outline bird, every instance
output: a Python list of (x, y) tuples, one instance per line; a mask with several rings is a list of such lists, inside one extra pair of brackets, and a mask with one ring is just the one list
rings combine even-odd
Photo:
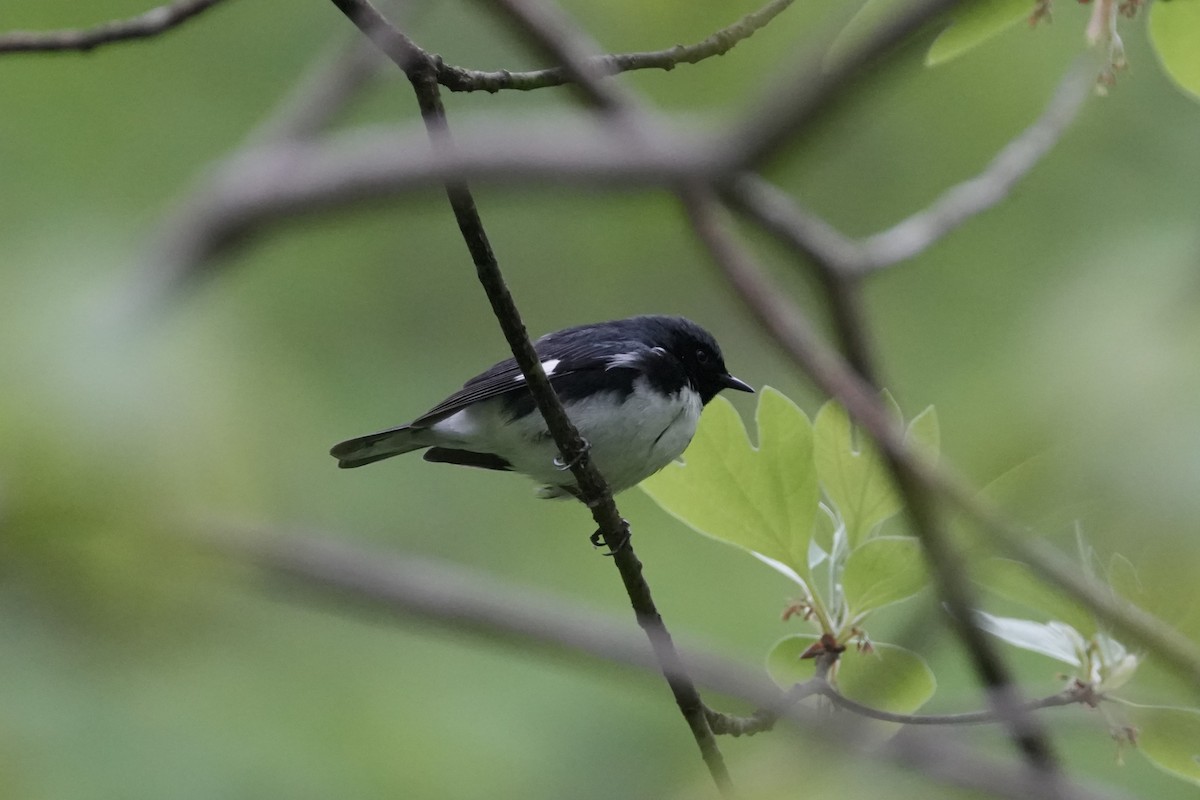
[[(753, 387), (728, 373), (719, 344), (705, 328), (681, 316), (647, 315), (571, 327), (542, 336), (533, 344), (543, 369), (587, 446), (588, 454), (615, 494), (636, 485), (680, 456), (694, 436), (703, 407), (724, 389), (754, 393)], [(578, 496), (578, 487), (566, 467), (514, 359), (508, 358), (467, 381), (461, 389), (407, 424), (340, 442), (330, 449), (340, 468), (354, 468), (422, 449), (426, 461), (521, 473), (541, 484), (536, 494), (544, 499)]]

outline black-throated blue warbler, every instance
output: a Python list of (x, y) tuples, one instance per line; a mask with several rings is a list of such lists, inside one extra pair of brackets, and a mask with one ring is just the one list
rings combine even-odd
[[(630, 488), (667, 465), (684, 451), (694, 435), (703, 406), (724, 388), (753, 392), (752, 387), (728, 373), (718, 343), (705, 329), (685, 318), (672, 316), (641, 316), (574, 327), (545, 335), (533, 343), (543, 367), (572, 421), (590, 446), (589, 455), (614, 492)], [(513, 359), (506, 359), (468, 381), (463, 388), (409, 424), (338, 443), (330, 451), (344, 469), (356, 467), (424, 448), (424, 460), (523, 473), (543, 484), (538, 496), (550, 498), (575, 494), (575, 481), (559, 460), (557, 448)]]

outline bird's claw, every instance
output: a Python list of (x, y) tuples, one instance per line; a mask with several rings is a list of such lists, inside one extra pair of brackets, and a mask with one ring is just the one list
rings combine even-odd
[(581, 437), (582, 446), (578, 453), (568, 461), (564, 461), (561, 455), (553, 457), (552, 464), (560, 471), (565, 471), (569, 470), (579, 463), (579, 461), (590, 451), (591, 446), (588, 440)]
[[(631, 534), (627, 520), (621, 520), (622, 536), (619, 542), (601, 555), (608, 557), (612, 557), (628, 546), (631, 538)], [(607, 544), (604, 539), (604, 533), (602, 529), (598, 529), (588, 538), (593, 547), (600, 548)]]

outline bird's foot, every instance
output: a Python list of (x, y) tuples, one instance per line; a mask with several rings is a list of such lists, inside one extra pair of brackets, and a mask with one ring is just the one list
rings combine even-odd
[[(622, 518), (621, 523), (621, 538), (615, 545), (601, 555), (608, 557), (612, 557), (628, 546), (631, 538), (631, 534), (628, 522)], [(600, 548), (607, 544), (604, 539), (604, 534), (602, 530), (598, 529), (588, 538), (593, 547)]]
[(582, 447), (578, 453), (568, 461), (564, 460), (561, 455), (554, 457), (552, 464), (560, 471), (566, 471), (571, 469), (590, 451), (591, 447), (590, 442), (586, 439), (581, 437)]

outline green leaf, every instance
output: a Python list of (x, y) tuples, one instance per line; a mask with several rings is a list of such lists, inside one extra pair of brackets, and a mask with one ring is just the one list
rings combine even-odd
[(1129, 705), (1130, 718), (1138, 728), (1137, 747), (1150, 762), (1160, 769), (1195, 784), (1200, 785), (1200, 711), (1195, 709), (1152, 706)]
[(821, 485), (845, 523), (849, 545), (853, 548), (860, 544), (876, 525), (897, 513), (902, 506), (892, 486), (890, 476), (877, 450), (864, 434), (855, 446), (853, 429), (846, 411), (838, 404), (830, 400), (819, 410), (814, 425), (815, 464)]
[(808, 574), (807, 555), (818, 502), (817, 480), (813, 462), (813, 428), (804, 412), (778, 391), (766, 386), (761, 393), (756, 414), (759, 448), (752, 447), (740, 418), (730, 403), (720, 396), (707, 405), (692, 443), (683, 456), (683, 463), (675, 462), (642, 483), (642, 488), (666, 511), (702, 534), (761, 554), (789, 566), (801, 576)]
[(926, 56), (926, 66), (935, 66), (954, 59), (1008, 29), (1029, 16), (1033, 10), (1032, 0), (978, 0), (963, 5), (953, 14), (953, 22), (934, 42)]
[[(876, 642), (869, 653), (850, 648), (839, 657), (834, 678), (838, 689), (845, 696), (871, 707), (895, 713), (908, 714), (915, 711), (931, 698), (936, 689), (936, 679), (926, 662), (914, 652), (898, 646)], [(779, 640), (767, 656), (767, 669), (773, 680), (784, 688), (811, 679), (815, 673), (815, 659), (802, 660), (798, 657), (816, 641), (818, 637), (807, 635), (792, 635)]]
[(920, 543), (912, 537), (889, 537), (871, 538), (851, 552), (847, 559), (842, 576), (843, 591), (853, 617), (903, 600), (919, 592), (928, 583)]
[(1196, 99), (1200, 99), (1200, 35), (1200, 3), (1195, 0), (1173, 0), (1169, 2), (1156, 2), (1151, 5), (1148, 26), (1150, 40), (1166, 73), (1182, 89)]

